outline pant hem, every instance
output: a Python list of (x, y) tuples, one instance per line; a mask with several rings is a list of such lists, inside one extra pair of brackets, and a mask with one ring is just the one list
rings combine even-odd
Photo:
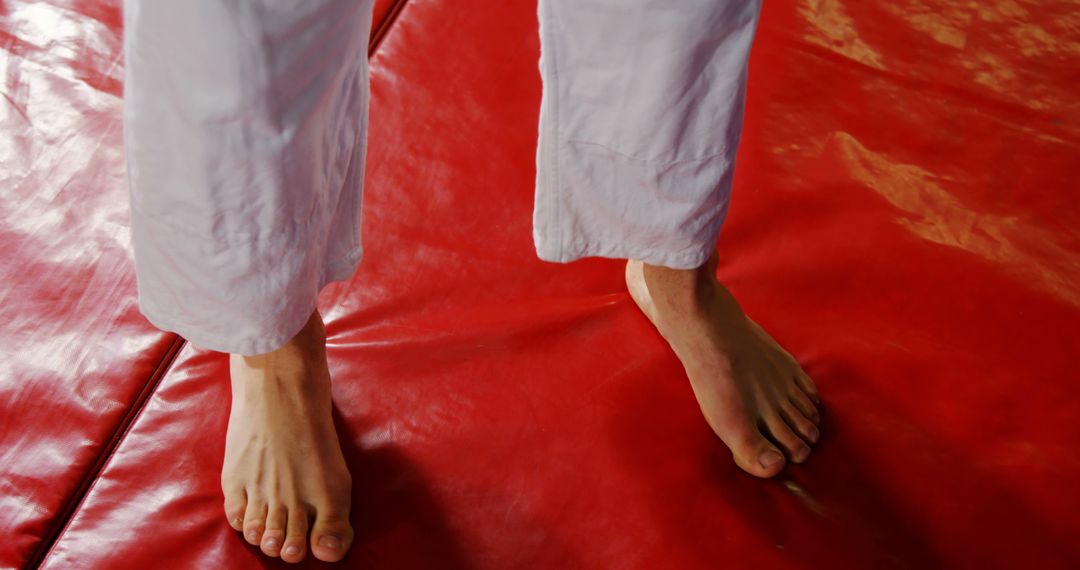
[(362, 257), (362, 248), (356, 248), (349, 255), (327, 265), (317, 291), (306, 311), (299, 313), (302, 317), (297, 317), (298, 323), (292, 323), (280, 329), (284, 332), (272, 336), (241, 340), (203, 333), (197, 326), (148, 303), (141, 295), (138, 300), (138, 307), (141, 314), (155, 327), (161, 330), (177, 334), (199, 349), (209, 350), (226, 353), (249, 355), (263, 354), (280, 348), (300, 331), (316, 308), (318, 295), (325, 286), (332, 282), (348, 280), (353, 275)]
[(662, 266), (674, 269), (693, 269), (704, 265), (715, 249), (715, 243), (700, 247), (673, 252), (660, 252), (630, 245), (613, 240), (604, 242), (593, 241), (569, 247), (560, 248), (553, 245), (557, 241), (539, 234), (536, 241), (537, 256), (544, 261), (559, 263), (567, 263), (589, 257), (597, 257), (615, 259), (637, 260), (652, 265)]

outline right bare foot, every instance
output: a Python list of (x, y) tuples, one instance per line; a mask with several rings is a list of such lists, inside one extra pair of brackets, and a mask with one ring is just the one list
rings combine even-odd
[(300, 333), (277, 351), (254, 356), (230, 355), (232, 398), (221, 481), (225, 499), (225, 512), (231, 526), (267, 555), (295, 563), (303, 559), (309, 546), (316, 559), (332, 562), (342, 559), (353, 541), (353, 530), (350, 525), (351, 480), (331, 417), (331, 386), (325, 351), (325, 328), (317, 309)]

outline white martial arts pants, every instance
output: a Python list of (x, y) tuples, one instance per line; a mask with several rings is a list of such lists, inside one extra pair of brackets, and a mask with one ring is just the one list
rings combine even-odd
[[(252, 355), (277, 349), (300, 330), (314, 310), (318, 293), (327, 282), (350, 279), (361, 257), (359, 226), (367, 128), (368, 90), (367, 46), (372, 14), (372, 0), (127, 0), (124, 5), (126, 74), (124, 118), (135, 262), (140, 310), (156, 327), (178, 333), (200, 348)], [(761, 0), (540, 0), (542, 103), (540, 117), (534, 221), (535, 246), (541, 259), (565, 262), (588, 256), (638, 259), (675, 268), (695, 268), (709, 257), (726, 213), (742, 119), (747, 63)]]

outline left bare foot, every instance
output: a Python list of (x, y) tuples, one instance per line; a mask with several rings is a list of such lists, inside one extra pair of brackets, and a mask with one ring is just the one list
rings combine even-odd
[(732, 295), (715, 277), (717, 259), (715, 254), (704, 266), (690, 270), (676, 270), (631, 260), (626, 266), (626, 280), (631, 296), (668, 342), (683, 364), (706, 420), (714, 431), (732, 451), (736, 464), (748, 473), (760, 477), (772, 477), (783, 469), (786, 457), (797, 464), (805, 461), (819, 437), (820, 401), (817, 389), (793, 357), (745, 315)]

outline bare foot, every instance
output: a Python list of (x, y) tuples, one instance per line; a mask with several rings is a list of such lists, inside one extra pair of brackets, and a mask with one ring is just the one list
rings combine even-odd
[(325, 351), (325, 328), (317, 309), (300, 333), (277, 351), (255, 356), (230, 355), (232, 399), (221, 482), (225, 498), (225, 512), (232, 528), (242, 532), (249, 543), (260, 546), (264, 554), (291, 562), (302, 561), (309, 546), (316, 559), (333, 562), (342, 559), (351, 544), (354, 534), (349, 522), (351, 481), (331, 417), (331, 387)]
[(757, 477), (772, 477), (783, 469), (786, 457), (797, 464), (806, 460), (819, 437), (819, 397), (817, 389), (792, 356), (777, 344), (764, 330), (745, 315), (732, 295), (715, 277), (717, 259), (715, 254), (704, 266), (693, 270), (676, 270), (631, 260), (626, 266), (626, 280), (631, 296), (668, 342), (683, 364), (706, 420), (713, 430), (731, 450), (738, 467)]

